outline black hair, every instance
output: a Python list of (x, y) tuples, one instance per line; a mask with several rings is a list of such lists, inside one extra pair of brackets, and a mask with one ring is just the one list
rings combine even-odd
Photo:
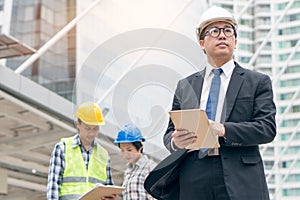
[[(143, 153), (143, 147), (142, 149), (143, 145), (141, 141), (137, 141), (135, 142), (131, 142), (131, 143), (136, 149), (138, 152), (141, 148), (141, 153)], [(118, 147), (120, 148), (120, 143), (118, 143)]]

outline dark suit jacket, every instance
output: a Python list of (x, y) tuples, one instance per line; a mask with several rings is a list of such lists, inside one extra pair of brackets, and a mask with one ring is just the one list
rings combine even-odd
[[(224, 125), (226, 130), (226, 139), (220, 137), (219, 141), (221, 146), (219, 150), (223, 165), (224, 178), (227, 190), (231, 200), (265, 200), (269, 199), (269, 195), (264, 172), (263, 164), (258, 145), (268, 143), (272, 141), (276, 134), (276, 125), (275, 120), (276, 108), (273, 99), (273, 94), (271, 81), (268, 76), (260, 73), (242, 68), (239, 64), (235, 63), (235, 67), (232, 74), (227, 91), (224, 103), (221, 121)], [(172, 110), (178, 110), (199, 108), (204, 74), (204, 70), (179, 81), (174, 96)], [(172, 152), (170, 144), (172, 132), (174, 131), (174, 125), (170, 119), (168, 128), (164, 136), (164, 145)]]
[(148, 193), (158, 200), (179, 200), (179, 173), (180, 165), (185, 156), (187, 152), (187, 149), (180, 149), (173, 152), (163, 160), (149, 173), (144, 182), (144, 187)]

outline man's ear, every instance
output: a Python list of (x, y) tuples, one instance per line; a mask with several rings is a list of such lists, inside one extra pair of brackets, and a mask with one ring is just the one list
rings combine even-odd
[(202, 49), (204, 50), (204, 40), (199, 40), (199, 44)]
[(235, 39), (235, 48), (234, 49), (238, 48), (237, 47), (237, 39)]
[(79, 129), (78, 128), (78, 126), (81, 124), (77, 121), (78, 120), (74, 121), (75, 128)]
[(199, 44), (204, 53), (205, 55), (206, 53), (204, 45), (204, 40), (199, 40)]
[(199, 44), (204, 53), (205, 55), (206, 53), (204, 45), (204, 40), (199, 40)]
[(139, 148), (138, 152), (141, 153), (142, 153), (143, 147), (143, 146)]

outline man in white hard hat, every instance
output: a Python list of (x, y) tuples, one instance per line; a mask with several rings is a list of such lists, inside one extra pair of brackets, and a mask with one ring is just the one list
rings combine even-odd
[[(220, 148), (214, 149), (199, 149), (191, 151), (187, 151), (184, 158), (179, 166), (179, 190), (178, 199), (183, 200), (188, 199), (219, 200), (268, 200), (269, 198), (262, 159), (259, 150), (259, 145), (271, 142), (276, 134), (276, 125), (275, 121), (276, 109), (273, 99), (272, 85), (269, 76), (243, 68), (233, 60), (233, 55), (237, 42), (237, 22), (229, 11), (219, 7), (212, 7), (202, 14), (197, 32), (199, 43), (207, 57), (207, 62), (204, 69), (179, 81), (173, 100), (172, 110), (194, 109), (199, 108), (206, 111), (212, 127), (212, 134), (218, 136)], [(171, 120), (164, 136), (164, 143), (168, 150), (172, 152), (185, 148), (196, 140), (196, 134), (185, 129), (176, 129)]]

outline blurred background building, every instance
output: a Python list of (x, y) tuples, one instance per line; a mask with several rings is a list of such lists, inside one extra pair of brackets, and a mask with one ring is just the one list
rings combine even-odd
[(210, 5), (219, 5), (232, 11), (238, 20), (238, 47), (235, 53), (235, 59), (245, 67), (268, 74), (272, 78), (278, 112), (277, 117), (278, 135), (273, 143), (261, 146), (269, 188), (272, 199), (291, 200), (300, 198), (300, 163), (299, 159), (300, 139), (299, 125), (300, 113), (300, 51), (299, 46), (300, 30), (300, 0), (209, 0), (205, 1), (159, 0), (137, 0), (125, 1), (87, 0), (83, 1), (69, 0), (0, 0), (0, 150), (0, 175), (3, 186), (0, 190), (0, 199), (20, 200), (31, 199), (45, 199), (45, 192), (50, 154), (54, 145), (61, 137), (73, 135), (76, 131), (73, 125), (72, 117), (77, 105), (87, 100), (91, 100), (98, 103), (104, 112), (107, 123), (101, 130), (98, 140), (111, 154), (114, 179), (117, 184), (121, 184), (124, 165), (117, 148), (112, 142), (117, 132), (118, 128), (129, 122), (136, 123), (142, 130), (148, 139), (144, 151), (158, 161), (168, 155), (162, 143), (162, 137), (168, 121), (168, 115), (177, 81), (181, 78), (198, 70), (204, 60), (203, 54), (196, 41), (195, 32), (202, 11)]

